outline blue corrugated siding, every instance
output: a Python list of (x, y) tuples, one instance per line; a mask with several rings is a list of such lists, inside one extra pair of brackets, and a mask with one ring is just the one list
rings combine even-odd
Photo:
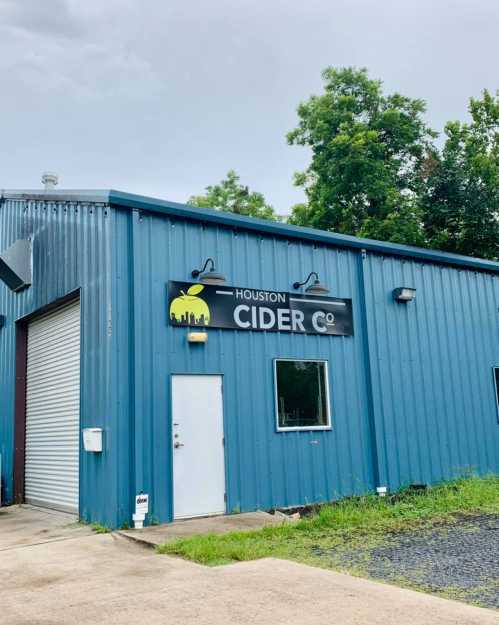
[[(369, 255), (365, 261), (368, 328), (372, 370), (375, 420), (379, 438), (380, 482), (395, 488), (412, 483), (430, 483), (471, 472), (499, 472), (499, 432), (491, 368), (499, 363), (499, 279), (496, 275), (374, 255)], [(392, 290), (400, 286), (416, 287), (416, 300), (408, 304), (397, 304), (392, 297)]]
[[(124, 318), (123, 322), (136, 328), (135, 437), (142, 442), (136, 451), (137, 489), (152, 494), (153, 515), (163, 521), (172, 517), (170, 380), (173, 373), (219, 373), (224, 375), (224, 400), (228, 497), (228, 510), (249, 510), (320, 501), (368, 491), (374, 487), (364, 361), (358, 290), (357, 252), (334, 249), (191, 222), (122, 211), (120, 218), (130, 234), (129, 250), (135, 253), (135, 274), (128, 298), (135, 301), (135, 318)], [(290, 290), (292, 283), (315, 269), (330, 287), (334, 296), (353, 298), (356, 337), (327, 337), (239, 331), (209, 330), (209, 341), (204, 347), (187, 345), (186, 328), (174, 328), (168, 324), (166, 290), (167, 280), (190, 280), (190, 271), (208, 256), (213, 256), (231, 284), (271, 290)], [(275, 429), (273, 363), (275, 357), (320, 358), (329, 360), (333, 427), (331, 431), (277, 433)]]
[[(12, 501), (15, 321), (80, 288), (82, 309), (82, 363), (81, 426), (102, 426), (106, 432), (104, 454), (81, 454), (80, 507), (82, 518), (115, 527), (130, 521), (134, 494), (142, 490), (151, 494), (151, 519), (165, 521), (172, 518), (171, 375), (177, 373), (223, 373), (228, 511), (298, 505), (367, 492), (382, 484), (394, 488), (413, 482), (435, 482), (470, 471), (499, 473), (499, 435), (491, 368), (499, 363), (499, 279), (497, 275), (362, 251), (221, 224), (201, 222), (179, 216), (108, 207), (104, 203), (28, 200), (6, 200), (0, 207), (0, 250), (19, 238), (34, 237), (34, 285), (16, 296), (0, 282), (0, 313), (7, 315), (7, 327), (0, 331), (0, 452), (3, 456), (4, 500)], [(169, 280), (190, 280), (190, 271), (211, 255), (231, 285), (288, 292), (293, 282), (316, 270), (335, 296), (353, 299), (354, 337), (321, 336), (209, 329), (209, 341), (205, 346), (187, 344), (187, 329), (169, 326), (166, 285)], [(331, 431), (275, 432), (273, 359), (277, 357), (328, 359), (333, 427)], [(417, 287), (416, 301), (402, 306), (392, 301), (392, 289), (399, 286)]]
[(0, 312), (7, 315), (7, 325), (0, 333), (0, 442), (3, 461), (4, 501), (12, 501), (15, 347), (15, 321), (42, 308), (77, 289), (81, 289), (82, 335), (81, 362), (81, 427), (101, 426), (105, 429), (106, 454), (80, 454), (80, 511), (83, 518), (114, 526), (130, 517), (129, 477), (124, 452), (129, 444), (127, 423), (118, 423), (119, 416), (116, 399), (117, 388), (113, 374), (113, 356), (116, 352), (117, 337), (112, 334), (112, 305), (118, 286), (112, 279), (111, 241), (113, 233), (113, 213), (105, 205), (15, 200), (6, 200), (0, 207), (0, 249), (5, 249), (18, 238), (32, 237), (34, 254), (33, 262), (34, 272), (32, 287), (19, 294), (13, 293), (0, 281)]

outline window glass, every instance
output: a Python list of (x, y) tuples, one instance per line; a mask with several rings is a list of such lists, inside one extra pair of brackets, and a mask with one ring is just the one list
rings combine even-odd
[(321, 361), (275, 360), (276, 382), (276, 399), (279, 429), (296, 428), (308, 429), (315, 428), (326, 428), (330, 426), (327, 378), (327, 364)]

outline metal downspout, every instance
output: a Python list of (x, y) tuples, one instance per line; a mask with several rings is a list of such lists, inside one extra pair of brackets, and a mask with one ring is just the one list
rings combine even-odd
[(130, 254), (130, 267), (129, 271), (130, 279), (130, 349), (131, 356), (130, 373), (130, 404), (132, 408), (131, 433), (132, 433), (131, 450), (132, 461), (131, 466), (131, 480), (132, 490), (130, 494), (133, 512), (136, 494), (144, 491), (144, 468), (143, 445), (144, 435), (142, 407), (143, 388), (142, 379), (142, 367), (141, 358), (142, 352), (140, 346), (141, 334), (139, 324), (139, 302), (140, 274), (138, 265), (139, 253), (139, 229), (140, 213), (137, 209), (130, 212), (129, 244)]
[(381, 462), (383, 445), (380, 439), (380, 434), (377, 429), (374, 403), (373, 382), (367, 309), (365, 269), (365, 265), (367, 258), (367, 252), (363, 248), (358, 255), (359, 277), (359, 293), (361, 318), (363, 349), (364, 353), (367, 402), (367, 407), (373, 465), (373, 475), (377, 489), (387, 486), (387, 476), (385, 468), (385, 464)]

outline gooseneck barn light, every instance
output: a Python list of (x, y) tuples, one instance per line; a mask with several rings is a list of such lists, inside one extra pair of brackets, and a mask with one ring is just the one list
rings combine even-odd
[(416, 293), (416, 289), (409, 287), (399, 287), (393, 290), (393, 294), (394, 300), (400, 303), (407, 303), (415, 299)]
[[(193, 270), (191, 274), (193, 278), (199, 278), (200, 282), (207, 284), (217, 285), (218, 284), (224, 284), (226, 280), (225, 276), (221, 273), (216, 271), (214, 262), (212, 258), (208, 258), (204, 264), (202, 269), (197, 269)], [(211, 268), (207, 271), (208, 264), (211, 264)]]
[(306, 279), (302, 282), (295, 282), (292, 288), (297, 289), (307, 284), (312, 276), (315, 276), (314, 282), (305, 289), (305, 293), (312, 295), (325, 295), (329, 293), (329, 288), (326, 286), (320, 283), (318, 275), (316, 272), (311, 272)]

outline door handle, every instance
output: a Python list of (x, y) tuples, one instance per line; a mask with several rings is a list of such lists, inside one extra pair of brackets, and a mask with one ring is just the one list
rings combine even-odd
[(184, 446), (184, 444), (179, 442), (175, 442), (174, 444), (174, 448), (176, 449), (180, 448)]

